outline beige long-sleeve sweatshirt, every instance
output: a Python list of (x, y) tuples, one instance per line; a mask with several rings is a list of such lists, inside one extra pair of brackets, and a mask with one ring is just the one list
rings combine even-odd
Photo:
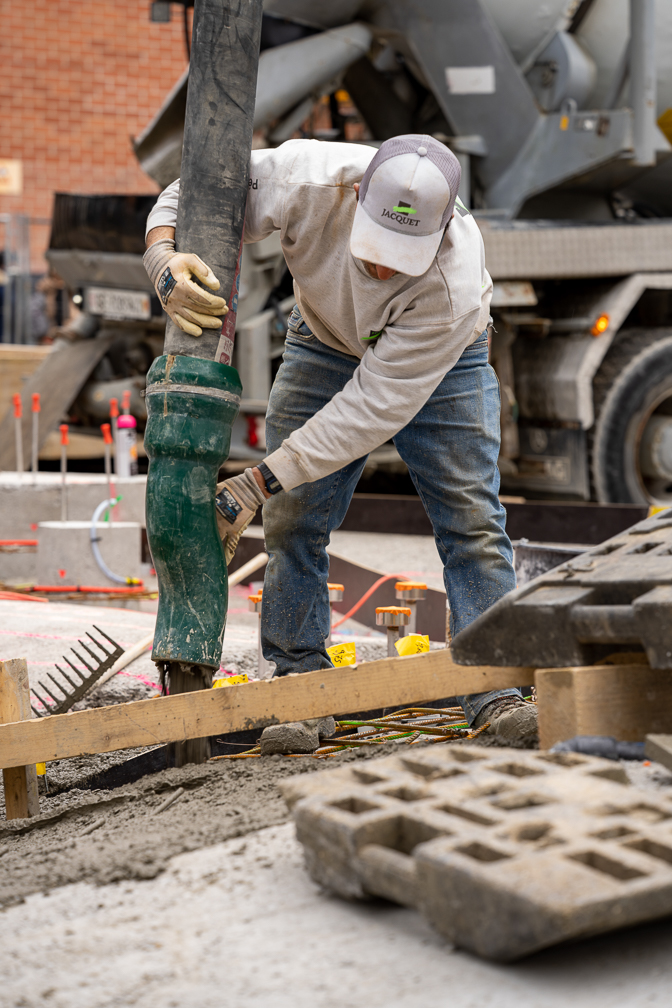
[[(364, 146), (307, 140), (291, 140), (274, 149), (252, 151), (244, 242), (256, 242), (279, 230), (283, 252), (293, 277), (296, 300), (306, 324), (322, 343), (361, 360), (345, 388), (264, 460), (286, 490), (322, 478), (381, 445), (401, 430), (420, 410), (465, 349), (481, 334), (488, 322), (492, 282), (485, 268), (483, 240), (471, 214), (455, 212), (431, 269), (417, 278), (398, 274), (386, 281), (374, 280), (350, 252), (349, 239), (357, 199), (352, 184), (360, 181), (376, 149)], [(175, 226), (180, 180), (175, 181), (160, 196), (147, 221), (147, 231), (160, 225)]]

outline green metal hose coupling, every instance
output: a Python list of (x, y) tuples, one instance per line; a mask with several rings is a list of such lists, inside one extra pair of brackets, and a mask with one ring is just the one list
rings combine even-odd
[(215, 491), (219, 469), (228, 456), (233, 423), (238, 413), (242, 388), (237, 371), (226, 365), (196, 357), (167, 355), (155, 359), (147, 376), (146, 398), (148, 419), (144, 441), (149, 461), (146, 501), (147, 537), (159, 584), (159, 603), (152, 656), (154, 662), (177, 662), (219, 668), (228, 602), (227, 568), (215, 516)]

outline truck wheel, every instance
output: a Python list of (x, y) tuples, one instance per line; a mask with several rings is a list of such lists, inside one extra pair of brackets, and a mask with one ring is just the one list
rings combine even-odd
[(597, 500), (604, 503), (672, 504), (672, 329), (638, 329), (622, 330), (607, 354), (594, 380), (594, 396), (596, 420), (593, 432), (592, 475)]

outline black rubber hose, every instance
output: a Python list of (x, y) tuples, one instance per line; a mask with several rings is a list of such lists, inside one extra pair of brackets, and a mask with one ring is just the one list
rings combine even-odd
[[(263, 0), (195, 0), (190, 67), (176, 232), (177, 251), (196, 253), (212, 268), (221, 285), (218, 293), (226, 299), (232, 314), (223, 326), (232, 339), (236, 304), (237, 268), (242, 239), (248, 184), (261, 30)], [(220, 330), (204, 329), (202, 337), (194, 338), (167, 321), (164, 353), (190, 356), (230, 363), (230, 359), (221, 358)]]
[(576, 736), (571, 739), (557, 743), (552, 747), (551, 752), (573, 752), (615, 760), (645, 760), (644, 742), (620, 741), (610, 736)]

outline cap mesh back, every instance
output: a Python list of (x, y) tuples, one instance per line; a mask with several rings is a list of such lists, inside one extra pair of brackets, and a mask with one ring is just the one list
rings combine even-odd
[(374, 172), (386, 161), (401, 154), (416, 153), (419, 146), (423, 146), (427, 151), (427, 157), (443, 174), (450, 188), (451, 199), (442, 218), (441, 225), (442, 229), (447, 225), (453, 214), (455, 201), (461, 180), (461, 170), (459, 162), (454, 153), (430, 135), (408, 134), (393, 138), (384, 142), (370, 163), (361, 181), (359, 195), (361, 202), (365, 200), (370, 180)]

